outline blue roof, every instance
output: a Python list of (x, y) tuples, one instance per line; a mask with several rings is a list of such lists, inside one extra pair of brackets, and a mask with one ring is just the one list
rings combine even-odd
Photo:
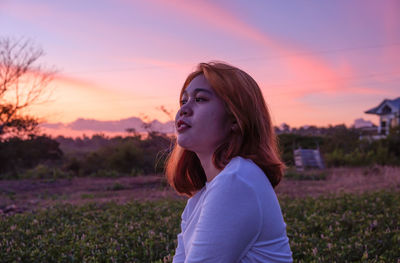
[(386, 99), (382, 102), (376, 107), (373, 108), (366, 111), (365, 112), (365, 113), (370, 114), (376, 114), (380, 115), (377, 112), (382, 105), (386, 103), (387, 103), (391, 106), (397, 109), (397, 111), (400, 111), (400, 97), (397, 98), (392, 100)]
[(390, 100), (390, 104), (391, 104), (400, 109), (400, 97), (391, 101)]

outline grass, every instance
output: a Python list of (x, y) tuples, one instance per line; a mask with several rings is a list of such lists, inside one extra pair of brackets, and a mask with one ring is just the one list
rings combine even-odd
[[(0, 225), (0, 262), (171, 262), (176, 246), (176, 236), (180, 230), (180, 216), (185, 205), (185, 201), (169, 200), (147, 202), (133, 202), (122, 205), (114, 203), (98, 204), (92, 203), (81, 206), (60, 205), (33, 213), (18, 214), (2, 218)], [(400, 258), (398, 246), (400, 242), (400, 192), (380, 191), (359, 195), (347, 194), (326, 197), (298, 199), (281, 198), (280, 202), (287, 226), (287, 231), (295, 262), (397, 262)]]
[(284, 178), (290, 180), (302, 180), (300, 181), (308, 180), (313, 181), (326, 180), (328, 175), (326, 171), (322, 170), (314, 170), (302, 172), (298, 172), (295, 168), (290, 168), (292, 169), (288, 169), (285, 173)]
[(400, 192), (381, 192), (365, 193), (361, 195), (344, 194), (339, 197), (324, 197), (293, 200), (286, 199), (282, 200), (284, 216), (288, 227), (287, 231), (290, 239), (294, 258), (299, 262), (348, 262), (352, 261), (375, 262), (397, 262), (400, 258), (400, 251), (397, 246), (400, 242)]
[(81, 198), (84, 199), (93, 199), (95, 197), (94, 194), (88, 193), (83, 193), (85, 194), (81, 194)]
[(112, 186), (106, 188), (106, 190), (111, 191), (118, 191), (122, 190), (127, 189), (127, 187), (120, 183), (119, 182), (115, 182)]

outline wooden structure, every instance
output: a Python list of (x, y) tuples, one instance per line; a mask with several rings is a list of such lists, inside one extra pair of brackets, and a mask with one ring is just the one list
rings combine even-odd
[(325, 167), (323, 163), (319, 149), (303, 149), (299, 148), (299, 149), (294, 150), (294, 156), (296, 169), (299, 171), (303, 171), (307, 168), (311, 168), (324, 169)]

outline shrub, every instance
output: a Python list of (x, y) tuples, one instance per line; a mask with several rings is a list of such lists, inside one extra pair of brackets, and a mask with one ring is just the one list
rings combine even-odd
[(31, 136), (30, 138), (25, 140), (15, 137), (0, 142), (0, 174), (16, 174), (22, 170), (26, 169), (30, 169), (42, 163), (52, 161), (56, 161), (61, 159), (63, 155), (62, 151), (59, 148), (59, 143), (46, 136)]
[(107, 187), (106, 191), (107, 190), (112, 191), (117, 191), (126, 189), (127, 187), (121, 184), (122, 183), (115, 182), (111, 187)]
[(16, 178), (25, 179), (51, 179), (70, 178), (72, 175), (72, 173), (63, 171), (61, 169), (47, 166), (47, 165), (40, 164), (35, 167), (31, 169), (29, 169), (19, 173)]
[(303, 172), (299, 172), (297, 171), (293, 168), (286, 170), (285, 173), (284, 178), (290, 180), (326, 180), (327, 178), (327, 174), (325, 171), (317, 170), (311, 170)]
[(171, 143), (171, 139), (161, 134), (150, 133), (148, 139), (141, 140), (136, 137), (128, 137), (124, 138), (118, 137), (110, 139), (109, 144), (100, 146), (95, 150), (85, 153), (75, 154), (69, 153), (68, 157), (65, 161), (64, 169), (74, 172), (77, 176), (82, 176), (90, 174), (96, 174), (100, 171), (114, 171), (120, 175), (136, 176), (140, 174), (149, 174), (163, 171), (168, 148)]

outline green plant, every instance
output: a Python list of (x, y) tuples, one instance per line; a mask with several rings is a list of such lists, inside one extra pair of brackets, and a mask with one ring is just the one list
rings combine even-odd
[[(177, 243), (176, 238), (180, 230), (180, 217), (186, 201), (172, 200), (163, 200), (150, 202), (133, 202), (122, 205), (114, 203), (98, 204), (92, 203), (81, 206), (65, 205), (57, 205), (53, 208), (35, 212), (3, 217), (0, 226), (0, 262), (153, 262), (171, 262)], [(287, 227), (287, 232), (295, 262), (396, 262), (400, 257), (398, 246), (400, 239), (400, 192), (380, 191), (361, 195), (349, 194), (312, 198), (296, 199), (281, 197), (280, 202)]]
[(61, 170), (58, 168), (50, 167), (46, 165), (42, 164), (40, 164), (35, 167), (31, 169), (25, 170), (24, 171), (19, 173), (18, 176), (19, 179), (45, 179), (54, 180), (64, 178), (69, 178), (72, 176), (70, 172), (65, 172)]
[(121, 175), (121, 174), (113, 170), (109, 170), (104, 169), (100, 170), (99, 170), (90, 174), (90, 176), (95, 177), (110, 177), (114, 178), (122, 176)]
[(94, 194), (86, 193), (82, 194), (81, 193), (81, 198), (84, 199), (93, 199), (94, 198)]
[(126, 186), (125, 186), (118, 182), (115, 182), (111, 187), (107, 187), (106, 191), (107, 190), (112, 191), (117, 191), (126, 189)]
[(170, 257), (176, 245), (176, 234), (179, 230), (180, 215), (183, 209), (184, 203), (179, 201), (137, 202), (120, 205), (114, 203), (100, 204), (91, 203), (80, 207), (69, 205), (58, 205), (51, 209), (44, 210), (33, 214), (16, 215), (4, 218), (0, 227), (0, 262), (23, 262), (27, 261), (46, 262), (151, 262)]
[(289, 168), (291, 169), (286, 170), (284, 176), (285, 179), (292, 180), (326, 180), (327, 178), (327, 174), (325, 171), (313, 170), (301, 172), (296, 171), (294, 168)]

